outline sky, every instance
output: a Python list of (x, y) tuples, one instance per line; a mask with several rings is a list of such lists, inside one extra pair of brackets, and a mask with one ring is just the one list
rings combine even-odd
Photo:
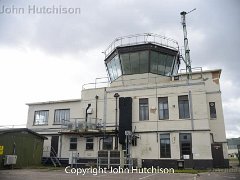
[[(0, 126), (11, 125), (25, 125), (27, 120), (28, 107), (25, 103), (80, 98), (82, 85), (86, 83), (94, 82), (96, 77), (106, 77), (107, 75), (104, 63), (104, 57), (103, 52), (112, 41), (117, 37), (133, 34), (146, 33), (156, 33), (177, 40), (182, 48), (183, 44), (183, 36), (180, 11), (189, 11), (196, 8), (194, 12), (186, 15), (187, 27), (192, 67), (201, 67), (205, 70), (210, 69), (222, 69), (221, 80), (221, 88), (227, 138), (240, 137), (240, 77), (239, 73), (240, 61), (239, 57), (240, 43), (240, 1), (236, 0), (97, 0), (4, 0), (0, 0), (0, 105), (1, 113)], [(81, 13), (56, 14), (43, 12), (36, 14), (28, 10), (34, 6), (38, 8), (50, 7), (70, 9), (79, 8)], [(17, 13), (20, 8), (24, 10)]]

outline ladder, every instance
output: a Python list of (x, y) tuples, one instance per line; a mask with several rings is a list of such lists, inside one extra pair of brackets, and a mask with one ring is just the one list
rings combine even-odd
[(56, 151), (55, 151), (53, 147), (51, 147), (50, 155), (50, 159), (52, 163), (56, 168), (57, 166), (60, 167), (62, 166), (61, 163), (57, 157)]

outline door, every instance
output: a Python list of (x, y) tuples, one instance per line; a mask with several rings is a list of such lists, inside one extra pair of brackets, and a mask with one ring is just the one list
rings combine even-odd
[(225, 167), (223, 153), (223, 148), (221, 143), (214, 143), (211, 145), (212, 149), (213, 165), (214, 168), (223, 168)]
[(58, 150), (59, 136), (52, 136), (51, 143), (51, 150), (50, 155), (51, 157), (59, 155), (58, 154)]
[(192, 146), (192, 142), (191, 133), (180, 133), (180, 151), (181, 159), (184, 160), (184, 167), (185, 169), (189, 169), (193, 168), (193, 163)]

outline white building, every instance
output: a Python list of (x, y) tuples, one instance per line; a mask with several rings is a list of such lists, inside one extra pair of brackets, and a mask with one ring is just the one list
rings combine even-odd
[(233, 138), (227, 139), (228, 150), (228, 154), (229, 158), (237, 158), (237, 154), (239, 153), (240, 149), (240, 137), (238, 138)]
[(228, 157), (220, 86), (219, 82), (221, 73), (221, 69), (204, 71), (200, 68), (190, 73), (178, 73), (180, 59), (178, 45), (176, 41), (156, 35), (143, 34), (145, 35), (132, 36), (116, 39), (108, 48), (105, 53), (105, 62), (110, 80), (110, 84), (96, 83), (83, 86), (80, 99), (32, 103), (28, 103), (29, 108), (27, 128), (49, 137), (44, 143), (45, 148), (44, 157), (54, 156), (50, 149), (54, 150), (62, 163), (69, 163), (69, 156), (71, 162), (83, 165), (89, 165), (97, 163), (99, 165), (120, 165), (129, 164), (133, 161), (134, 166), (143, 167), (171, 167), (176, 168), (182, 165), (186, 168), (201, 168), (228, 167)]

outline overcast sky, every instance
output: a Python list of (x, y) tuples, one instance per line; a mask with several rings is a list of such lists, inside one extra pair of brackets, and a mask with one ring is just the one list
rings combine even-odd
[[(218, 68), (222, 69), (221, 86), (227, 137), (240, 137), (240, 77), (239, 73), (240, 61), (239, 57), (240, 45), (240, 1), (236, 0), (114, 0), (40, 0), (0, 0), (0, 94), (0, 104), (1, 114), (0, 125), (26, 124), (28, 107), (25, 103), (34, 102), (56, 100), (80, 98), (83, 83), (94, 82), (96, 77), (106, 77), (103, 54), (101, 53), (116, 37), (147, 32), (160, 34), (175, 39), (183, 46), (183, 39), (180, 14), (181, 11), (189, 11), (196, 7), (197, 10), (187, 15), (187, 26), (189, 42), (191, 52), (192, 68), (201, 66), (205, 69), (213, 69)], [(74, 14), (48, 14), (44, 13), (34, 14), (28, 12), (28, 8), (34, 6), (39, 8), (46, 7), (80, 8), (81, 12)], [(24, 13), (8, 12), (13, 7), (25, 9)]]

